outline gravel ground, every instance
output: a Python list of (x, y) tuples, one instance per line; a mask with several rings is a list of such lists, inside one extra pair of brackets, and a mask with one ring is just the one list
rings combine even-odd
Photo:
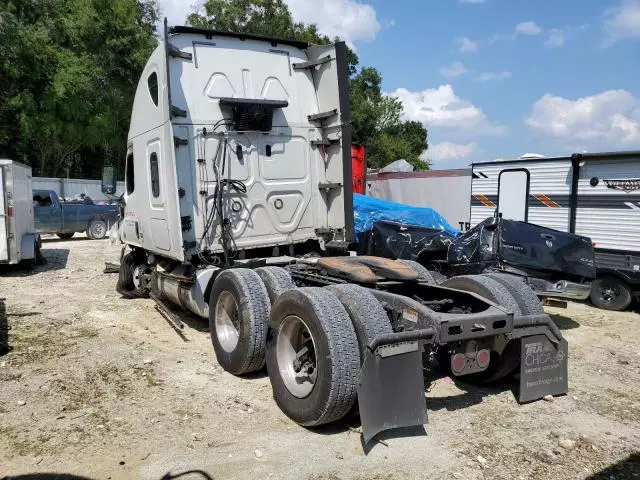
[[(116, 275), (102, 273), (105, 261), (118, 261), (119, 248), (104, 241), (91, 241), (81, 237), (68, 241), (45, 239), (43, 252), (49, 263), (32, 272), (6, 271), (0, 272), (0, 297), (6, 297), (3, 317), (8, 321), (10, 352), (0, 358), (0, 476), (47, 472), (65, 473), (94, 478), (126, 478), (159, 479), (164, 475), (198, 468), (214, 478), (332, 479), (567, 479), (582, 478), (627, 479), (640, 478), (640, 314), (607, 312), (581, 304), (569, 304), (568, 309), (548, 309), (568, 340), (570, 393), (551, 402), (541, 401), (519, 406), (508, 386), (492, 389), (473, 388), (446, 378), (431, 377), (426, 395), (429, 419), (425, 434), (386, 439), (364, 454), (357, 425), (340, 424), (310, 431), (294, 424), (275, 406), (267, 376), (263, 373), (240, 379), (227, 374), (217, 365), (205, 322), (186, 315), (183, 340), (155, 309), (152, 300), (123, 300), (115, 292)], [(207, 478), (200, 474), (181, 478)]]

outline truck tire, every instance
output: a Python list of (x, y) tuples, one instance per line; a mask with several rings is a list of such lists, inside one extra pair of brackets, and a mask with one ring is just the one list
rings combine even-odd
[(93, 240), (99, 240), (105, 238), (108, 232), (107, 224), (102, 220), (98, 219), (90, 220), (86, 233), (89, 238)]
[(60, 239), (67, 240), (71, 239), (74, 235), (76, 233), (72, 232), (68, 232), (66, 233), (58, 233), (56, 234)]
[(215, 279), (210, 296), (209, 321), (211, 339), (218, 362), (224, 370), (235, 375), (240, 375), (263, 369), (265, 361), (265, 346), (270, 306), (267, 290), (257, 273), (251, 269), (226, 269)]
[(272, 308), (270, 319), (266, 355), (267, 369), (273, 390), (274, 399), (282, 411), (291, 419), (302, 426), (311, 427), (329, 423), (343, 418), (355, 406), (360, 363), (356, 333), (347, 312), (338, 299), (330, 290), (316, 287), (289, 290), (283, 293)]
[(430, 271), (422, 265), (417, 262), (410, 260), (401, 259), (397, 261), (402, 263), (410, 267), (414, 272), (418, 274), (418, 282), (425, 283), (431, 285), (439, 285), (435, 278), (431, 271)]
[(617, 277), (611, 275), (607, 275), (598, 278), (592, 283), (590, 295), (591, 302), (597, 307), (603, 309), (617, 311), (621, 311), (627, 309), (633, 299), (631, 290), (627, 283), (623, 280)]
[(365, 288), (358, 285), (349, 284), (327, 286), (325, 288), (333, 292), (340, 301), (347, 312), (354, 327), (358, 341), (359, 349), (361, 357), (361, 361), (364, 361), (364, 354), (368, 344), (374, 340), (377, 336), (393, 332), (390, 321), (385, 311), (374, 295)]
[(134, 273), (139, 266), (143, 264), (140, 259), (137, 259), (135, 254), (131, 252), (123, 256), (120, 263), (120, 267), (118, 279), (116, 286), (116, 291), (126, 299), (131, 299), (144, 298), (148, 296), (148, 291), (137, 287), (134, 280)]
[[(521, 315), (522, 313), (515, 298), (501, 282), (483, 275), (453, 277), (443, 282), (442, 286), (475, 293), (503, 307), (517, 315)], [(487, 384), (494, 383), (510, 375), (518, 366), (520, 362), (520, 342), (509, 342), (501, 354), (492, 350), (490, 364), (485, 371), (460, 377), (464, 381), (477, 384)], [(450, 368), (450, 364), (445, 360), (449, 353), (443, 349), (438, 350), (438, 359), (440, 363), (446, 370)]]
[(441, 286), (465, 291), (475, 293), (503, 307), (517, 315), (523, 314), (522, 313), (515, 298), (503, 284), (494, 279), (481, 275), (470, 275), (466, 276), (460, 276), (449, 278), (442, 283)]
[(503, 285), (515, 299), (521, 311), (522, 315), (528, 315), (543, 314), (544, 310), (541, 302), (535, 293), (522, 277), (501, 273), (490, 273), (484, 275), (497, 281)]
[(280, 267), (269, 266), (255, 269), (255, 271), (260, 277), (264, 283), (267, 290), (271, 305), (273, 305), (281, 294), (290, 289), (296, 288), (288, 271)]

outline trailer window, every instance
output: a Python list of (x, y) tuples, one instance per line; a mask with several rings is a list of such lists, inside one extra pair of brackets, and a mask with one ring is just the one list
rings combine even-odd
[(150, 156), (150, 162), (151, 184), (152, 194), (154, 198), (158, 198), (160, 194), (159, 170), (158, 165), (158, 159), (157, 155), (154, 151)]
[(151, 97), (155, 105), (158, 106), (159, 95), (158, 78), (157, 73), (153, 72), (148, 79), (148, 86)]
[(133, 193), (135, 184), (134, 181), (134, 160), (133, 153), (129, 153), (126, 160), (126, 182), (127, 194)]

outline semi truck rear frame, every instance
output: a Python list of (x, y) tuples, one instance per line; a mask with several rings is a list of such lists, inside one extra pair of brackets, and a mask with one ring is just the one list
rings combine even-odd
[[(383, 430), (425, 424), (424, 362), (435, 358), (456, 377), (486, 383), (520, 372), (520, 402), (567, 392), (567, 343), (524, 283), (488, 275), (457, 277), (455, 289), (437, 285), (430, 272), (416, 263), (353, 255), (353, 227), (351, 165), (351, 134), (346, 45), (314, 46), (301, 42), (244, 34), (165, 26), (165, 38), (146, 65), (136, 94), (129, 137), (123, 215), (119, 231), (124, 246), (117, 288), (127, 298), (150, 296), (162, 304), (173, 303), (209, 320), (211, 338), (218, 362), (229, 373), (240, 375), (267, 368), (276, 403), (296, 424), (311, 427), (340, 420), (358, 406), (365, 443)], [(114, 169), (105, 169), (104, 191), (114, 191)]]

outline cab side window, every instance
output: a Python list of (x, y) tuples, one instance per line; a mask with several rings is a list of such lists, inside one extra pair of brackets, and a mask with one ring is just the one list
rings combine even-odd
[(152, 194), (154, 198), (158, 198), (160, 195), (160, 186), (159, 175), (158, 156), (154, 151), (150, 156), (150, 166), (151, 186)]
[(148, 86), (150, 95), (155, 105), (158, 106), (159, 97), (159, 93), (158, 76), (156, 72), (153, 72), (148, 78)]
[(135, 185), (134, 170), (134, 160), (133, 153), (129, 153), (126, 160), (126, 186), (127, 194), (133, 193)]

